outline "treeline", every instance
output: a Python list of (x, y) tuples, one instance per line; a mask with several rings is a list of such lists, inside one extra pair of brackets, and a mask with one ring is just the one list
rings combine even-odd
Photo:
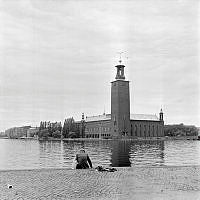
[(38, 137), (41, 138), (45, 139), (50, 137), (57, 138), (62, 138), (60, 137), (67, 138), (76, 138), (80, 136), (80, 124), (75, 122), (75, 121), (72, 116), (72, 118), (65, 119), (63, 126), (61, 122), (57, 122), (53, 123), (49, 121), (50, 122), (42, 121), (41, 120), (39, 130), (38, 134)]
[(75, 122), (76, 121), (72, 118), (74, 117), (66, 119), (65, 119), (62, 131), (62, 134), (64, 138), (76, 138), (80, 137), (80, 124)]
[(4, 132), (0, 132), (0, 137), (7, 137), (6, 133)]
[(164, 132), (165, 136), (197, 136), (198, 134), (198, 128), (194, 126), (190, 126), (182, 124), (176, 124), (174, 125), (165, 125), (164, 128)]

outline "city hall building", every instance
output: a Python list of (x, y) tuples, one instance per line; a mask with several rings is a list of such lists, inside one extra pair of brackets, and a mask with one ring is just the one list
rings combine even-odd
[(129, 85), (129, 81), (125, 80), (124, 70), (125, 66), (121, 64), (120, 60), (120, 64), (116, 66), (117, 71), (116, 75), (115, 80), (111, 82), (111, 114), (106, 114), (95, 116), (87, 116), (85, 119), (83, 114), (81, 123), (82, 125), (81, 137), (90, 138), (138, 138), (159, 137), (164, 137), (164, 124), (162, 108), (158, 118), (156, 115), (148, 114), (130, 114), (130, 98)]

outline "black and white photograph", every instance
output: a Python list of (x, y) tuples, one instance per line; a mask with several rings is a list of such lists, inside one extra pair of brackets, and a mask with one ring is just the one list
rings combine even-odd
[(190, 200), (200, 200), (200, 52), (200, 0), (0, 0), (0, 200)]

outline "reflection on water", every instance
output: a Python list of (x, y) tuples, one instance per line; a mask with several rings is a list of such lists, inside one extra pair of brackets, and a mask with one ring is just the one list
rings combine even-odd
[(109, 166), (118, 167), (151, 166), (166, 166), (173, 165), (177, 166), (194, 165), (200, 165), (200, 141), (134, 141), (101, 140), (97, 141), (48, 141), (26, 140), (12, 140), (0, 139), (0, 169), (20, 169), (43, 168), (71, 168), (72, 159), (80, 148), (85, 148), (93, 163), (94, 167), (100, 165), (107, 167)]
[(152, 166), (157, 165), (163, 165), (164, 161), (164, 141), (117, 141), (113, 141), (112, 148), (111, 165), (114, 167), (126, 167), (135, 165), (139, 166), (143, 165), (144, 166), (148, 165)]
[(140, 141), (131, 146), (130, 154), (130, 158), (132, 165), (141, 166), (139, 165), (152, 166), (158, 165), (159, 166), (163, 165), (164, 161), (164, 141)]
[(130, 158), (130, 154), (131, 144), (129, 141), (123, 140), (125, 141), (113, 141), (112, 144), (112, 148), (111, 161), (111, 165), (114, 167), (127, 167), (131, 166)]

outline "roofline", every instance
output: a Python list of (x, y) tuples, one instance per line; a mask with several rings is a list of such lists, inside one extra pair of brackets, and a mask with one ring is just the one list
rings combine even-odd
[(130, 119), (130, 121), (145, 121), (158, 122), (162, 122), (159, 120), (149, 120), (143, 119), (145, 120), (141, 119), (140, 120), (134, 119)]
[(119, 81), (126, 82), (130, 82), (130, 81), (122, 79), (117, 79), (113, 81), (111, 81), (111, 83)]
[(108, 121), (111, 121), (111, 119), (105, 119), (103, 120), (99, 120), (89, 121), (85, 121), (86, 123), (93, 122)]
[[(159, 120), (148, 120), (144, 119), (146, 120), (142, 119), (138, 120), (134, 119), (130, 119), (130, 121), (140, 121), (153, 122), (163, 122)], [(103, 120), (97, 120), (85, 121), (85, 123), (95, 122), (106, 121), (111, 121), (111, 119), (107, 119)]]

